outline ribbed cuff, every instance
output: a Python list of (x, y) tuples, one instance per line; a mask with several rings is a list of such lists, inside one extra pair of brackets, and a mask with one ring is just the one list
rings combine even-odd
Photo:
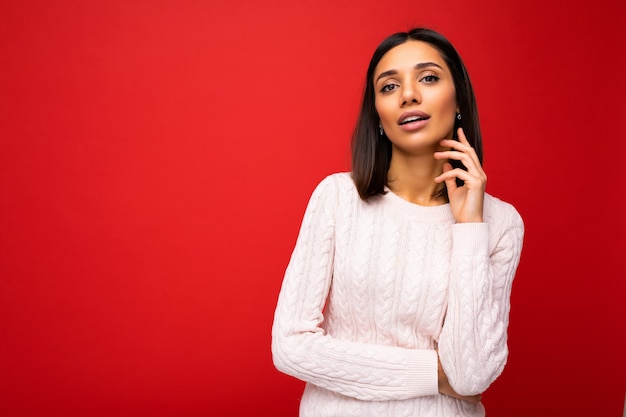
[(420, 349), (413, 352), (406, 364), (408, 369), (407, 386), (410, 391), (415, 394), (411, 396), (425, 396), (438, 394), (438, 363), (437, 354), (435, 350)]
[(487, 254), (489, 245), (489, 232), (487, 223), (457, 223), (452, 227), (453, 249), (452, 256), (461, 256)]

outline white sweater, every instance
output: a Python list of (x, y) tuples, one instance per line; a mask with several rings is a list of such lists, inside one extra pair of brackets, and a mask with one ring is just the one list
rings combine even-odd
[(487, 194), (484, 203), (484, 223), (456, 224), (448, 204), (432, 207), (415, 205), (390, 192), (364, 202), (359, 197), (349, 172), (329, 175), (318, 186), (311, 196), (294, 250), (285, 274), (276, 309), (272, 332), (273, 361), (278, 370), (307, 382), (300, 406), (300, 416), (373, 417), (396, 416), (485, 416), (485, 407), (438, 394), (436, 346), (444, 370), (456, 392), (465, 395), (482, 393), (501, 374), (507, 359), (507, 331), (512, 281), (520, 258), (524, 229), (522, 219), (513, 206)]

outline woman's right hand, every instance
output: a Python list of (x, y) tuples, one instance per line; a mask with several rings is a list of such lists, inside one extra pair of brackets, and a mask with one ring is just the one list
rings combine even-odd
[(440, 393), (463, 401), (467, 401), (476, 404), (481, 401), (481, 395), (468, 396), (464, 396), (456, 393), (449, 383), (448, 379), (442, 367), (441, 362), (438, 356), (438, 388)]

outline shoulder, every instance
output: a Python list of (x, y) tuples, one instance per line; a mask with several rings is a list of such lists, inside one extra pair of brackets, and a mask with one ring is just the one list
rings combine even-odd
[(319, 182), (313, 191), (311, 195), (305, 211), (305, 221), (313, 221), (310, 219), (318, 219), (318, 221), (329, 221), (334, 222), (346, 215), (346, 210), (349, 212), (355, 205), (359, 197), (349, 172), (341, 172), (328, 175)]
[(327, 176), (319, 182), (312, 195), (317, 196), (332, 194), (338, 198), (341, 197), (359, 197), (350, 172), (339, 172), (338, 173), (334, 173)]
[(505, 218), (514, 217), (519, 218), (519, 221), (522, 221), (521, 216), (517, 210), (512, 204), (502, 200), (486, 192), (484, 203), (485, 201), (484, 209), (486, 217), (491, 220), (494, 221)]
[(324, 207), (329, 211), (334, 211), (352, 201), (359, 198), (351, 176), (350, 172), (339, 172), (328, 175), (321, 180), (314, 189), (310, 197), (308, 207)]
[(488, 223), (493, 235), (494, 234), (501, 235), (507, 233), (507, 231), (516, 230), (518, 233), (523, 234), (524, 228), (524, 222), (519, 212), (512, 204), (486, 193), (484, 203), (484, 210), (485, 222)]
[(336, 172), (338, 173), (333, 173), (326, 176), (319, 184), (326, 184), (331, 183), (338, 187), (351, 188), (355, 189), (353, 180), (350, 172)]

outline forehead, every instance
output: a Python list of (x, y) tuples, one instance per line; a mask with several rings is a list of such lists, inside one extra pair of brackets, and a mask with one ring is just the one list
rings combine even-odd
[(447, 71), (449, 70), (439, 51), (428, 43), (414, 40), (413, 39), (394, 47), (387, 52), (378, 63), (375, 71), (375, 75), (379, 74), (384, 71), (409, 69), (420, 63), (431, 62), (438, 64)]

